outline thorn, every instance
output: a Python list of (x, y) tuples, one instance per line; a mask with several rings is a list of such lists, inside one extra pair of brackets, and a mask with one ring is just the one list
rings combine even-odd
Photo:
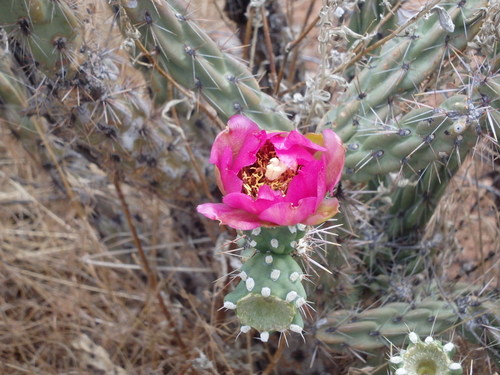
[(290, 291), (286, 296), (286, 300), (287, 302), (291, 302), (295, 300), (296, 299), (298, 294), (294, 291)]
[(415, 344), (419, 341), (419, 337), (417, 333), (413, 332), (410, 332), (408, 336), (409, 340), (414, 344)]
[(264, 297), (269, 297), (271, 294), (271, 289), (268, 287), (263, 287), (261, 290), (261, 295)]
[(232, 310), (236, 309), (237, 305), (229, 301), (225, 301), (223, 307), (227, 309)]
[(299, 297), (301, 298), (298, 298), (295, 302), (296, 307), (299, 308), (303, 306), (305, 303), (306, 305), (306, 301), (303, 297)]
[(279, 279), (281, 271), (277, 269), (273, 269), (270, 275), (271, 280), (276, 281)]
[(265, 331), (260, 334), (260, 340), (263, 342), (268, 342), (269, 336), (269, 332)]
[(452, 342), (448, 343), (443, 346), (443, 350), (448, 353), (453, 352), (455, 348), (455, 346)]
[(401, 364), (399, 363), (403, 362), (403, 358), (400, 356), (392, 356), (394, 357), (390, 357), (389, 360), (392, 364)]
[(295, 324), (291, 324), (290, 327), (289, 327), (292, 332), (296, 332), (297, 333), (302, 334), (303, 329), (302, 328), (301, 326)]
[(306, 225), (302, 224), (297, 224), (297, 229), (300, 231), (305, 231), (306, 229)]
[(246, 288), (248, 291), (252, 291), (255, 285), (254, 279), (252, 278), (248, 278), (245, 282)]

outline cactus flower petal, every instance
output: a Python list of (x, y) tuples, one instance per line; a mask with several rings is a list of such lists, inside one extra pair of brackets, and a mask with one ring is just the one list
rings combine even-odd
[(342, 141), (338, 135), (330, 129), (326, 129), (322, 134), (309, 133), (304, 136), (324, 147), (329, 151), (324, 153), (324, 157), (326, 165), (326, 177), (327, 191), (331, 191), (336, 186), (340, 179), (345, 159), (345, 151), (342, 145)]
[(198, 211), (204, 215), (236, 229), (247, 230), (263, 226), (267, 227), (293, 225), (301, 223), (311, 225), (325, 221), (338, 212), (338, 199), (327, 197), (340, 179), (345, 157), (345, 152), (339, 137), (332, 130), (326, 130), (321, 134), (309, 134), (305, 136), (297, 131), (287, 132), (267, 132), (259, 128), (257, 124), (242, 115), (235, 115), (229, 120), (227, 129), (218, 135), (212, 148), (210, 160), (215, 165), (218, 186), (223, 194), (223, 203), (209, 203), (198, 206)]
[(223, 224), (228, 225), (239, 230), (250, 230), (262, 226), (262, 222), (256, 216), (252, 215), (245, 211), (240, 209), (235, 209), (225, 204), (202, 204), (197, 207), (198, 212), (211, 219), (218, 220)]
[(339, 210), (339, 201), (335, 198), (325, 198), (320, 205), (313, 215), (309, 216), (303, 223), (307, 225), (317, 225), (327, 220), (337, 214)]

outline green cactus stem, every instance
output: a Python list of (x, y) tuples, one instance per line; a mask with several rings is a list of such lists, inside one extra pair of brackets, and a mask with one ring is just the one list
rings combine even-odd
[(469, 102), (467, 97), (463, 95), (456, 95), (446, 100), (437, 108), (420, 108), (412, 110), (401, 119), (396, 126), (385, 126), (385, 130), (378, 131), (374, 134), (359, 132), (352, 138), (347, 146), (345, 169), (345, 177), (356, 182), (368, 181), (379, 176), (383, 177), (392, 172), (399, 172), (401, 176), (413, 176), (434, 162), (444, 160), (445, 164), (458, 151), (463, 155), (465, 150), (471, 149), (477, 141), (478, 135), (476, 129), (477, 119), (469, 114)]
[(387, 116), (397, 115), (398, 109), (387, 104), (398, 95), (405, 96), (415, 91), (421, 83), (437, 70), (447, 56), (451, 56), (450, 50), (461, 50), (466, 47), (468, 41), (476, 35), (481, 25), (480, 18), (482, 10), (477, 10), (486, 5), (484, 0), (472, 0), (465, 3), (451, 5), (447, 10), (451, 19), (456, 26), (454, 32), (445, 32), (438, 21), (438, 15), (434, 14), (417, 22), (415, 28), (406, 34), (399, 36), (387, 43), (377, 56), (370, 59), (366, 66), (350, 84), (347, 90), (339, 99), (336, 107), (327, 113), (323, 120), (323, 126), (332, 127), (339, 135), (345, 143), (349, 143), (351, 138), (358, 132), (374, 128), (373, 124), (380, 120), (384, 121)]
[(273, 98), (261, 92), (257, 82), (247, 68), (230, 56), (222, 52), (215, 42), (211, 40), (187, 14), (185, 9), (175, 1), (161, 2), (153, 0), (145, 0), (140, 2), (118, 1), (111, 2), (111, 6), (119, 6), (120, 23), (122, 30), (126, 36), (133, 39), (157, 57), (156, 65), (166, 71), (183, 86), (202, 94), (224, 122), (233, 114), (241, 113), (250, 118), (267, 130), (292, 130), (293, 125), (279, 109)]
[(23, 64), (31, 65), (36, 63), (38, 67), (44, 70), (46, 74), (52, 77), (66, 74), (66, 66), (76, 63), (74, 53), (81, 45), (80, 22), (68, 5), (61, 1), (32, 0), (28, 1), (6, 1), (10, 4), (4, 4), (0, 13), (0, 23), (21, 48)]
[(249, 246), (258, 249), (262, 252), (270, 252), (276, 254), (289, 254), (296, 250), (300, 240), (307, 234), (307, 226), (299, 223), (298, 225), (277, 227), (259, 227), (251, 231), (244, 232), (247, 237)]
[[(328, 345), (334, 350), (341, 352), (348, 348), (368, 352), (373, 352), (392, 345), (399, 347), (404, 345), (410, 331), (420, 336), (428, 336), (442, 333), (463, 325), (464, 329), (464, 334), (469, 335), (471, 331), (469, 322), (473, 319), (486, 318), (498, 309), (498, 305), (487, 300), (480, 303), (463, 305), (458, 303), (458, 298), (455, 304), (431, 298), (426, 298), (421, 301), (412, 303), (400, 302), (389, 303), (379, 308), (368, 309), (358, 313), (346, 310), (333, 311), (317, 323), (316, 338)], [(496, 326), (499, 321), (493, 322), (490, 318), (491, 326)]]
[[(23, 108), (27, 112), (44, 118), (50, 131), (88, 159), (110, 173), (118, 173), (128, 182), (140, 187), (152, 190), (162, 196), (171, 196), (175, 192), (177, 197), (187, 194), (182, 188), (188, 179), (195, 188), (188, 191), (203, 191), (206, 163), (205, 158), (188, 146), (189, 131), (178, 126), (173, 118), (162, 116), (140, 87), (144, 85), (142, 78), (127, 60), (126, 56), (118, 49), (102, 53), (101, 46), (90, 44), (83, 44), (78, 32), (84, 32), (75, 21), (76, 14), (63, 3), (45, 0), (26, 2), (13, 2), (8, 11), (0, 15), (3, 25), (9, 33), (10, 52), (17, 61), (17, 65), (22, 66), (31, 81)], [(67, 42), (62, 49), (60, 44), (39, 52), (35, 47), (25, 48), (27, 40), (51, 40), (65, 32), (64, 38)], [(29, 34), (20, 32), (19, 19), (29, 20)], [(58, 20), (57, 24), (48, 22), (52, 17)]]
[(448, 303), (429, 299), (413, 306), (404, 302), (391, 303), (379, 308), (369, 309), (357, 314), (343, 310), (335, 311), (329, 314), (326, 319), (320, 321), (316, 337), (336, 350), (341, 351), (348, 347), (358, 350), (371, 351), (382, 348), (391, 344), (397, 346), (403, 345), (409, 330), (415, 331), (422, 335), (429, 335), (435, 332), (441, 332), (453, 326), (458, 320), (457, 314)]
[[(394, 16), (395, 10), (391, 8), (395, 5), (396, 1), (390, 1), (383, 3), (376, 0), (368, 0), (364, 1), (358, 1), (357, 4), (358, 10), (354, 12), (349, 21), (349, 28), (358, 35), (367, 36), (371, 34), (376, 35), (378, 39), (382, 38), (388, 35), (390, 31), (396, 28), (395, 22), (397, 17)], [(387, 21), (380, 27), (381, 18), (388, 15)], [(349, 41), (351, 46), (355, 40), (354, 39)]]
[(267, 341), (269, 334), (274, 331), (283, 331), (290, 330), (298, 333), (302, 333), (303, 323), (300, 311), (302, 306), (306, 304), (306, 292), (301, 282), (304, 276), (303, 271), (291, 255), (285, 254), (278, 254), (267, 252), (256, 252), (242, 267), (239, 274), (241, 280), (236, 289), (225, 297), (224, 307), (230, 309), (236, 309), (236, 313), (242, 324), (241, 332), (248, 332), (252, 327), (260, 332), (261, 341)]
[[(46, 131), (47, 127), (47, 123), (44, 118), (35, 115), (31, 116), (27, 116), (28, 105), (30, 93), (28, 89), (27, 81), (19, 70), (8, 47), (6, 34), (4, 30), (0, 29), (0, 124), (9, 129), (13, 136), (21, 142), (26, 150), (32, 158), (37, 159), (44, 165), (51, 165), (52, 163), (43, 143), (39, 136), (39, 131)], [(46, 134), (45, 141), (50, 143), (51, 151), (54, 157), (63, 157), (66, 153), (58, 140), (54, 137)]]

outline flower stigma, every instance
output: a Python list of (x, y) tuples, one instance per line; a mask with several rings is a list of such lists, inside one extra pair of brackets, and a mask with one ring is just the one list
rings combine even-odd
[(281, 161), (276, 157), (272, 158), (271, 158), (269, 163), (267, 166), (265, 176), (268, 180), (273, 181), (277, 179), (287, 170), (287, 166)]
[(267, 141), (259, 150), (256, 155), (256, 162), (241, 169), (238, 176), (243, 182), (242, 193), (257, 198), (260, 187), (267, 184), (272, 190), (279, 191), (285, 197), (290, 181), (296, 176), (300, 166), (296, 170), (288, 168), (277, 156), (274, 146), (271, 142)]

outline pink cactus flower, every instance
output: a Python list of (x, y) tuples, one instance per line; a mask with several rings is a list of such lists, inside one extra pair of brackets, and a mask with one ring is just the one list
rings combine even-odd
[(254, 122), (242, 115), (235, 115), (229, 119), (227, 128), (217, 136), (211, 151), (210, 162), (216, 165), (217, 183), (223, 195), (223, 203), (210, 203), (199, 205), (196, 210), (207, 217), (236, 229), (249, 230), (262, 226), (268, 227), (293, 225), (297, 224), (316, 225), (334, 216), (338, 211), (338, 199), (329, 196), (340, 179), (345, 159), (345, 152), (340, 139), (332, 130), (326, 130), (321, 134), (309, 134), (303, 135), (297, 131), (285, 132), (267, 132), (261, 129)]

